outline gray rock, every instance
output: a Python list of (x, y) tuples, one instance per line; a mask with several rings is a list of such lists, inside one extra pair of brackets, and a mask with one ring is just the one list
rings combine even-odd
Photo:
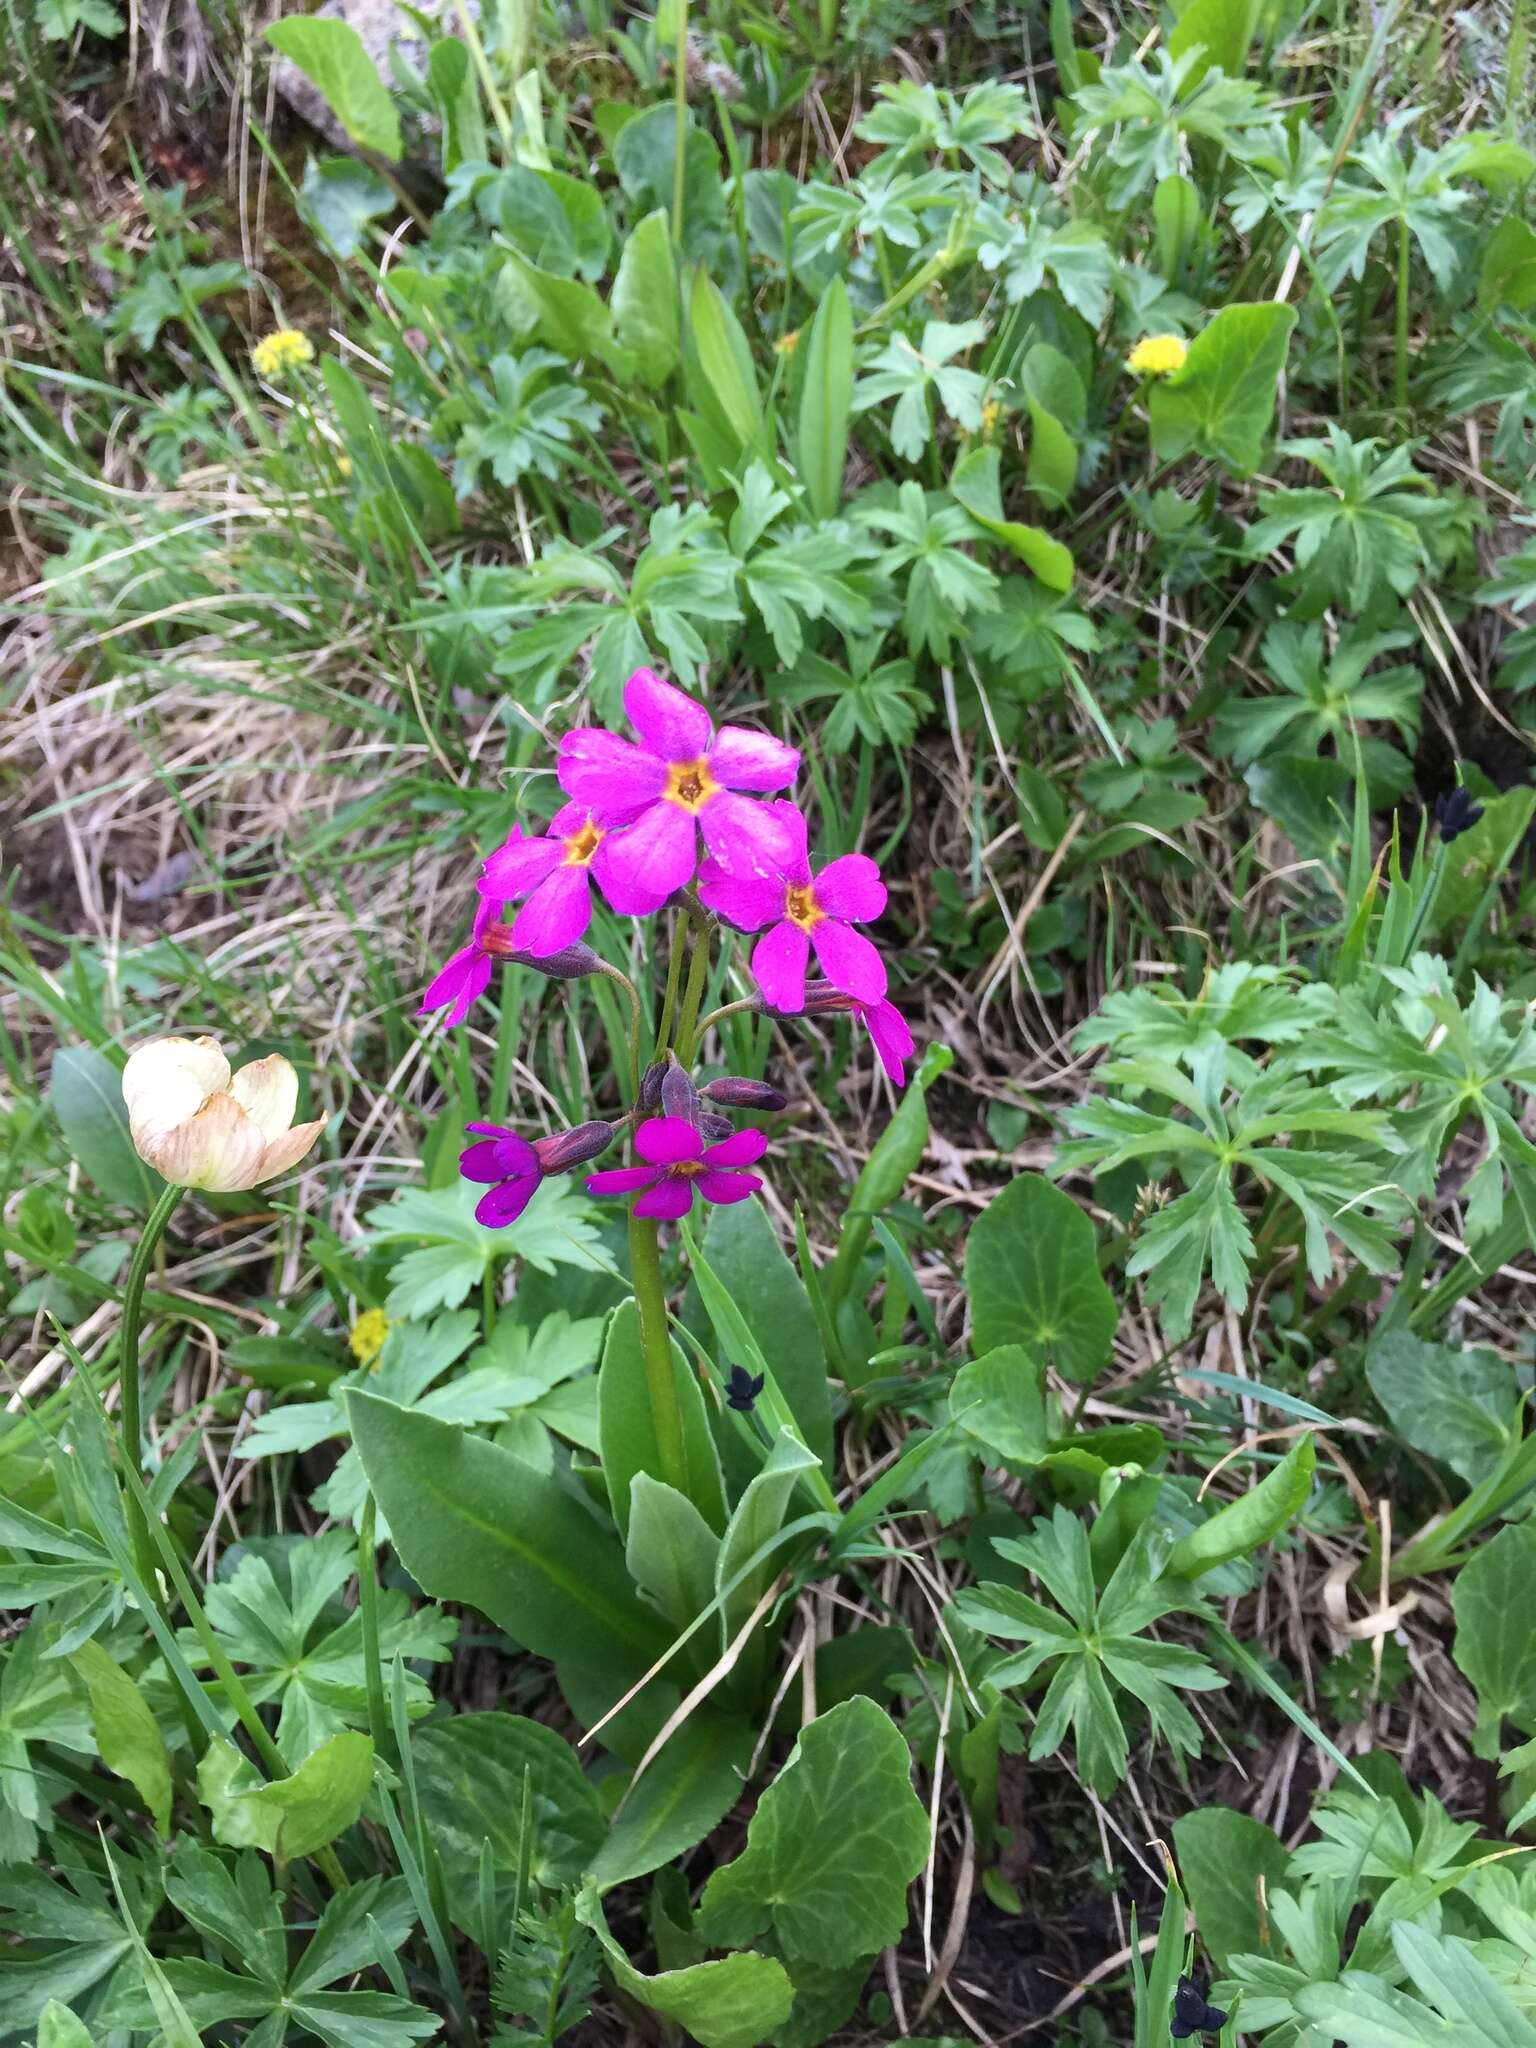
[[(425, 71), (428, 46), (411, 17), (393, 0), (326, 0), (313, 11), (313, 18), (341, 20), (355, 29), (387, 89), (396, 81), (390, 53), (397, 50), (406, 63), (418, 71)], [(338, 150), (351, 152), (356, 148), (316, 86), (290, 59), (277, 58), (272, 71), (276, 95)], [(413, 0), (420, 13), (435, 19), (442, 33), (460, 33), (460, 15), (456, 0)], [(414, 124), (421, 133), (437, 133), (437, 121), (419, 118)], [(471, 15), (479, 14), (478, 0), (471, 0)]]

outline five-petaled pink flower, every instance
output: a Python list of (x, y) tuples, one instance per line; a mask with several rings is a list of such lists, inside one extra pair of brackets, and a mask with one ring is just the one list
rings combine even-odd
[(538, 958), (557, 953), (580, 939), (587, 929), (592, 915), (590, 884), (595, 878), (614, 909), (622, 914), (647, 915), (658, 909), (665, 896), (632, 888), (614, 870), (614, 850), (620, 836), (596, 820), (586, 805), (574, 802), (564, 805), (552, 818), (546, 835), (528, 836), (514, 828), (506, 842), (487, 858), (478, 885), (481, 895), (503, 902), (527, 896), (512, 926), (512, 945)]
[(632, 1213), (641, 1218), (672, 1219), (688, 1214), (693, 1205), (695, 1188), (709, 1203), (726, 1204), (742, 1201), (762, 1187), (758, 1176), (736, 1170), (760, 1160), (768, 1144), (763, 1131), (744, 1129), (719, 1142), (707, 1145), (700, 1131), (683, 1117), (664, 1116), (641, 1123), (634, 1134), (634, 1147), (644, 1165), (600, 1171), (587, 1179), (587, 1192), (598, 1196), (638, 1193)]
[(777, 878), (739, 877), (706, 860), (700, 874), (700, 900), (729, 923), (748, 933), (768, 929), (753, 950), (750, 966), (771, 1008), (793, 1014), (803, 1009), (808, 958), (813, 949), (822, 972), (835, 987), (862, 1003), (877, 1003), (886, 996), (887, 972), (878, 950), (853, 924), (881, 916), (888, 896), (874, 859), (860, 853), (843, 856), (813, 875), (809, 861), (806, 820), (794, 804), (780, 800), (771, 806), (780, 824), (784, 845)]
[(638, 746), (602, 728), (581, 728), (561, 738), (557, 776), (565, 792), (606, 826), (628, 828), (607, 844), (607, 876), (634, 900), (647, 899), (653, 909), (694, 878), (698, 832), (722, 873), (741, 876), (773, 876), (784, 854), (780, 824), (770, 807), (755, 803), (741, 791), (770, 792), (790, 785), (799, 767), (799, 752), (769, 735), (728, 724), (715, 733), (707, 710), (647, 668), (632, 674), (624, 689), (624, 707), (643, 744)]

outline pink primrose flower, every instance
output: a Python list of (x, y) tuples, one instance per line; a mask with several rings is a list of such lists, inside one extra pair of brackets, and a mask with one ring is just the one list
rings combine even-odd
[(777, 879), (735, 876), (708, 860), (701, 871), (700, 898), (712, 911), (745, 932), (765, 931), (752, 953), (751, 968), (771, 1008), (792, 1015), (804, 1009), (807, 963), (813, 950), (823, 974), (839, 990), (863, 1004), (882, 1001), (888, 985), (885, 964), (873, 943), (852, 926), (881, 916), (888, 897), (875, 860), (863, 854), (846, 855), (813, 874), (808, 857), (806, 820), (795, 805), (783, 800), (773, 803), (786, 848)]
[(646, 915), (657, 909), (664, 898), (630, 886), (615, 870), (614, 853), (617, 835), (595, 818), (587, 805), (572, 801), (556, 812), (545, 835), (524, 835), (515, 827), (506, 842), (487, 858), (478, 885), (482, 895), (503, 903), (526, 897), (512, 926), (512, 945), (537, 959), (563, 951), (583, 937), (592, 915), (590, 885), (594, 879), (619, 914)]
[(572, 943), (555, 952), (538, 955), (516, 946), (514, 932), (503, 925), (500, 918), (505, 905), (501, 900), (483, 899), (476, 910), (469, 943), (453, 953), (426, 989), (416, 1013), (419, 1017), (449, 1005), (447, 1026), (462, 1024), (474, 1002), (489, 987), (493, 958), (533, 967), (553, 979), (574, 979), (601, 970), (597, 954), (584, 944)]
[(729, 725), (715, 733), (706, 708), (647, 668), (633, 673), (624, 689), (624, 707), (641, 740), (638, 746), (603, 728), (581, 728), (560, 741), (558, 775), (562, 789), (604, 826), (628, 828), (610, 842), (606, 873), (617, 886), (654, 908), (694, 878), (699, 833), (720, 872), (742, 876), (774, 876), (782, 856), (781, 829), (771, 810), (739, 792), (768, 792), (789, 786), (799, 768), (799, 752), (767, 734)]
[(644, 1121), (635, 1132), (634, 1147), (644, 1164), (601, 1171), (587, 1178), (587, 1192), (597, 1196), (636, 1193), (635, 1216), (670, 1220), (687, 1214), (693, 1206), (695, 1189), (711, 1204), (731, 1204), (747, 1198), (763, 1185), (758, 1176), (736, 1170), (758, 1161), (766, 1149), (766, 1135), (755, 1129), (739, 1130), (718, 1143), (707, 1144), (702, 1133), (683, 1117), (665, 1116)]
[(460, 1176), (487, 1187), (475, 1210), (476, 1221), (490, 1228), (506, 1227), (521, 1215), (544, 1178), (589, 1162), (609, 1147), (615, 1134), (611, 1125), (599, 1119), (531, 1142), (507, 1127), (476, 1123), (465, 1126), (466, 1132), (478, 1136), (479, 1142), (466, 1148), (460, 1155)]

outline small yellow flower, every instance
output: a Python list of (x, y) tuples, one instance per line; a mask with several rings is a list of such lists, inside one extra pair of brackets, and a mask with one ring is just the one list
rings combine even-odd
[(307, 337), (300, 331), (284, 328), (275, 330), (257, 342), (251, 351), (251, 359), (257, 375), (272, 381), (287, 370), (300, 367), (314, 361), (314, 349)]
[(799, 338), (799, 330), (789, 330), (774, 343), (775, 352), (785, 356), (793, 354), (797, 346)]
[(1135, 373), (1152, 376), (1166, 376), (1182, 368), (1187, 358), (1188, 346), (1181, 337), (1171, 334), (1147, 335), (1135, 345), (1128, 358), (1128, 368)]
[(216, 1040), (206, 1036), (193, 1040), (172, 1036), (139, 1046), (126, 1063), (121, 1082), (132, 1141), (139, 1155), (174, 1185), (220, 1192), (247, 1190), (292, 1168), (308, 1153), (323, 1128), (324, 1119), (294, 1126), (298, 1089), (297, 1074), (288, 1060), (277, 1053), (249, 1063), (233, 1074)]
[(981, 415), (981, 435), (983, 442), (989, 442), (1001, 415), (1001, 403), (996, 399), (989, 399), (983, 403)]
[(351, 1329), (348, 1341), (351, 1352), (362, 1366), (374, 1371), (391, 1327), (391, 1320), (382, 1309), (375, 1307), (364, 1311)]

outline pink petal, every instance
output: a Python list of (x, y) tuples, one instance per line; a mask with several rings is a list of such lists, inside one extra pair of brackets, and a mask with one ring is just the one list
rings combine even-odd
[(716, 781), (728, 788), (769, 792), (790, 785), (798, 773), (801, 752), (768, 735), (742, 726), (722, 726), (708, 755), (709, 768)]
[(647, 668), (637, 670), (626, 683), (623, 695), (625, 711), (645, 746), (666, 762), (693, 761), (708, 754), (713, 724), (706, 709), (681, 690)]
[(905, 1085), (906, 1078), (904, 1062), (914, 1055), (914, 1043), (910, 1029), (904, 1017), (889, 1000), (885, 1000), (859, 1011), (885, 1071), (894, 1084), (899, 1087)]
[(483, 993), (491, 978), (492, 965), (490, 957), (473, 947), (466, 947), (451, 957), (424, 993), (417, 1015), (423, 1015), (452, 1002), (445, 1024), (451, 1028), (463, 1022), (475, 1000)]
[(768, 1140), (765, 1133), (758, 1129), (743, 1129), (706, 1149), (702, 1156), (707, 1167), (714, 1168), (733, 1168), (753, 1164), (765, 1154)]
[[(665, 902), (670, 891), (658, 897), (649, 881), (642, 878), (637, 884), (634, 861), (622, 852), (623, 843), (632, 828), (626, 827), (609, 833), (598, 847), (590, 863), (590, 872), (615, 912), (627, 916), (645, 916), (653, 914)], [(663, 804), (654, 807), (660, 811), (674, 808)]]
[(745, 1200), (758, 1191), (764, 1185), (759, 1177), (745, 1173), (706, 1171), (698, 1177), (699, 1190), (706, 1200), (716, 1205), (729, 1205)]
[(542, 882), (519, 911), (513, 926), (513, 944), (539, 959), (558, 952), (578, 941), (587, 930), (591, 918), (590, 877), (584, 866), (561, 865)]
[(527, 1174), (538, 1176), (541, 1171), (540, 1163), (531, 1143), (514, 1134), (501, 1134), (468, 1147), (460, 1155), (460, 1174), (464, 1178), (484, 1184)]
[(784, 877), (796, 886), (804, 886), (811, 881), (808, 845), (808, 827), (806, 819), (797, 805), (788, 799), (777, 799), (767, 806), (779, 828), (782, 850), (780, 865)]
[(830, 863), (815, 877), (815, 902), (829, 916), (855, 922), (870, 921), (883, 914), (887, 901), (887, 890), (880, 878), (877, 863), (867, 855), (850, 854)]
[(495, 1228), (508, 1226), (521, 1215), (539, 1186), (541, 1177), (537, 1174), (526, 1177), (520, 1176), (489, 1189), (476, 1205), (474, 1214), (477, 1221), (487, 1227)]
[(487, 858), (477, 885), (482, 896), (505, 903), (534, 889), (563, 860), (564, 848), (558, 839), (532, 836), (510, 840)]
[(697, 1160), (703, 1150), (699, 1131), (683, 1117), (666, 1116), (650, 1119), (637, 1128), (634, 1139), (635, 1148), (641, 1158), (657, 1165), (669, 1165), (679, 1162)]
[(631, 1166), (600, 1171), (587, 1177), (586, 1191), (595, 1196), (626, 1194), (650, 1186), (657, 1178), (655, 1169), (644, 1166)]
[(694, 817), (674, 804), (659, 802), (652, 805), (637, 821), (604, 845), (604, 889), (613, 902), (615, 889), (627, 903), (641, 902), (651, 909), (692, 880), (696, 859), (696, 834)]
[(782, 825), (774, 814), (775, 807), (724, 791), (708, 799), (699, 814), (699, 823), (708, 848), (721, 869), (734, 877), (780, 877), (787, 850)]
[(551, 839), (562, 839), (576, 834), (589, 820), (591, 815), (588, 806), (573, 800), (561, 806), (551, 819), (547, 829)]
[(678, 1218), (688, 1213), (693, 1204), (693, 1179), (682, 1176), (669, 1176), (659, 1181), (655, 1187), (638, 1198), (633, 1207), (633, 1214), (637, 1217), (666, 1220)]
[(664, 793), (667, 783), (667, 763), (602, 728), (583, 728), (564, 736), (559, 743), (557, 773), (561, 789), (609, 823), (623, 822)]
[(862, 1002), (873, 1003), (883, 998), (887, 987), (887, 971), (880, 953), (868, 938), (837, 918), (825, 917), (814, 924), (810, 939), (822, 971), (835, 986)]
[(727, 923), (742, 931), (755, 932), (783, 916), (786, 890), (782, 881), (756, 877), (736, 877), (728, 874), (714, 863), (707, 863), (700, 877), (699, 895), (704, 904)]
[(805, 931), (786, 920), (774, 926), (758, 943), (751, 958), (751, 971), (757, 979), (765, 1000), (772, 1008), (794, 1014), (803, 1008), (806, 968), (809, 952), (809, 941)]

